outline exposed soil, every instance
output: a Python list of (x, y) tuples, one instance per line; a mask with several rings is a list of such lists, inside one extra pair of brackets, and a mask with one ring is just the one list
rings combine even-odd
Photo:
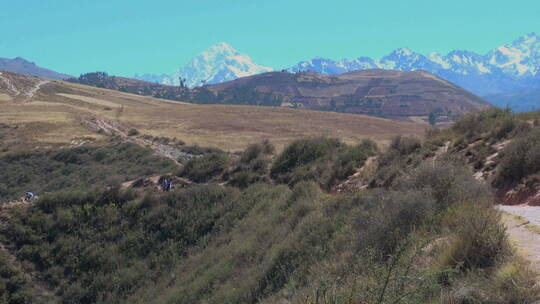
[(135, 143), (144, 147), (150, 147), (154, 150), (156, 154), (170, 159), (179, 164), (178, 159), (188, 160), (194, 157), (194, 155), (182, 151), (174, 146), (156, 142), (133, 136), (128, 136), (129, 128), (116, 121), (108, 120), (94, 116), (86, 116), (81, 119), (83, 125), (95, 132), (112, 136), (117, 136), (124, 140)]
[(526, 206), (507, 206), (499, 205), (496, 208), (510, 215), (503, 216), (503, 221), (507, 229), (507, 233), (511, 242), (521, 255), (523, 255), (533, 266), (538, 271), (540, 271), (540, 231), (531, 228), (531, 225), (538, 227), (540, 227), (540, 207)]

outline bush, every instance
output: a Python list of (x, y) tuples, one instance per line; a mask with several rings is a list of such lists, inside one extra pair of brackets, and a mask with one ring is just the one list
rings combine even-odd
[(278, 177), (278, 175), (288, 173), (301, 166), (313, 162), (318, 159), (328, 155), (333, 151), (343, 146), (343, 145), (339, 140), (326, 138), (319, 138), (303, 139), (295, 141), (285, 148), (285, 149), (277, 158), (274, 162), (272, 167), (271, 172), (274, 177)]
[(138, 130), (134, 128), (131, 128), (128, 132), (128, 136), (136, 136), (140, 134)]
[(450, 240), (448, 246), (442, 250), (439, 261), (443, 268), (457, 268), (461, 270), (484, 269), (495, 265), (506, 257), (510, 252), (510, 248), (508, 242), (505, 228), (501, 221), (499, 212), (494, 209), (485, 207), (475, 204), (468, 203), (457, 206), (449, 210), (446, 216), (446, 221), (447, 229), (455, 234)]
[(377, 255), (381, 258), (393, 253), (396, 248), (403, 242), (410, 231), (422, 225), (427, 218), (434, 214), (435, 200), (428, 193), (417, 191), (392, 191), (383, 190), (376, 191), (361, 198), (357, 204), (365, 206), (365, 210), (356, 217), (355, 224), (355, 229), (358, 234), (357, 246), (362, 250), (375, 249)]
[(302, 181), (313, 180), (326, 190), (330, 190), (332, 187), (352, 174), (363, 165), (367, 158), (375, 154), (376, 150), (376, 145), (371, 141), (364, 141), (358, 145), (354, 146), (347, 146), (336, 139), (322, 138), (313, 138), (296, 141), (287, 146), (274, 162), (271, 169), (271, 175), (276, 181), (292, 185)]
[(461, 165), (450, 162), (437, 161), (430, 164), (423, 163), (414, 169), (410, 170), (408, 174), (398, 179), (394, 188), (402, 191), (411, 190), (426, 191), (430, 193), (437, 203), (436, 209), (440, 211), (456, 203), (471, 202), (484, 205), (489, 205), (493, 198), (492, 193), (488, 186), (474, 179), (471, 173), (468, 169)]
[(480, 112), (468, 114), (456, 121), (451, 128), (452, 132), (458, 136), (463, 136), (465, 146), (466, 145), (483, 138), (490, 142), (492, 142), (506, 138), (510, 138), (524, 132), (530, 128), (527, 122), (523, 120), (520, 116), (510, 113), (512, 112), (508, 109), (491, 108)]
[(235, 166), (231, 171), (229, 175), (229, 184), (235, 186), (242, 188), (245, 188), (254, 183), (266, 181), (268, 180), (267, 176), (271, 153), (272, 154), (275, 150), (273, 146), (269, 141), (266, 140), (260, 143), (249, 145), (241, 154)]
[(501, 151), (499, 164), (494, 182), (495, 186), (501, 186), (506, 183), (513, 183), (518, 182), (525, 177), (529, 175), (534, 174), (540, 171), (540, 130), (534, 130), (526, 135), (516, 139)]
[(218, 154), (223, 153), (225, 152), (221, 150), (216, 148), (208, 147), (201, 147), (197, 145), (192, 145), (194, 146), (183, 146), (179, 149), (183, 152), (195, 155), (201, 155), (213, 153), (217, 153)]
[(202, 156), (194, 158), (187, 162), (184, 166), (179, 173), (179, 176), (185, 177), (191, 180), (199, 183), (202, 182), (206, 182), (219, 175), (223, 173), (228, 166), (229, 162), (228, 156), (223, 153), (211, 153)]
[(419, 139), (412, 137), (395, 136), (392, 140), (388, 148), (385, 152), (378, 156), (377, 165), (377, 169), (371, 178), (369, 185), (372, 188), (382, 187), (387, 188), (394, 184), (395, 180), (405, 172), (408, 168), (417, 166), (423, 159), (423, 156), (420, 152), (422, 148), (422, 144)]
[(410, 137), (398, 136), (393, 138), (388, 149), (397, 152), (401, 156), (410, 154), (418, 151), (422, 146), (421, 140), (414, 137)]

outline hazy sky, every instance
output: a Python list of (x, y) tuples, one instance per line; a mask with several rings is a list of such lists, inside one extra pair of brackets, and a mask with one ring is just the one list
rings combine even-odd
[(482, 53), (529, 32), (540, 34), (540, 0), (515, 0), (511, 1), (489, 0), (329, 0), (179, 0), (175, 1), (65, 0), (0, 0), (0, 57), (12, 58), (20, 56), (57, 71), (77, 75), (83, 72), (102, 70), (111, 74), (131, 76), (135, 73), (154, 72), (171, 72), (211, 45), (223, 41), (230, 44), (241, 52), (249, 54), (256, 63), (280, 69), (317, 56), (336, 59), (369, 56), (378, 58), (399, 47), (407, 47), (424, 54), (436, 51), (445, 53), (453, 49), (465, 49)]

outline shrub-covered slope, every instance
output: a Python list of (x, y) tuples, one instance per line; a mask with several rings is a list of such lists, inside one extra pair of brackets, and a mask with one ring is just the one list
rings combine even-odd
[(79, 188), (98, 187), (134, 179), (145, 175), (162, 174), (175, 170), (176, 166), (171, 160), (157, 157), (151, 149), (143, 148), (131, 143), (115, 143), (105, 146), (84, 146), (53, 151), (41, 151), (13, 153), (0, 157), (0, 203), (19, 198), (27, 191), (32, 191), (38, 194), (46, 192), (75, 187)]
[[(294, 142), (272, 158), (273, 148), (268, 142), (253, 145), (237, 155), (214, 151), (186, 162), (175, 174), (200, 184), (163, 193), (113, 187), (99, 190), (64, 190), (47, 194), (28, 207), (2, 209), (0, 261), (0, 289), (5, 302), (18, 303), (328, 303), (533, 303), (540, 296), (535, 275), (525, 261), (520, 260), (510, 246), (498, 212), (491, 207), (495, 197), (490, 184), (474, 177), (467, 149), (480, 137), (498, 142), (514, 134), (527, 138), (535, 127), (527, 123), (531, 119), (498, 112), (485, 112), (474, 118), (477, 122), (468, 135), (464, 133), (468, 117), (447, 131), (431, 131), (427, 140), (397, 137), (387, 150), (378, 151), (371, 141), (349, 146), (330, 138), (310, 138)], [(367, 184), (363, 191), (334, 193), (332, 189), (361, 167), (374, 155), (373, 170), (362, 171)], [(494, 176), (505, 176), (502, 161)], [(523, 118), (529, 127), (520, 124)]]

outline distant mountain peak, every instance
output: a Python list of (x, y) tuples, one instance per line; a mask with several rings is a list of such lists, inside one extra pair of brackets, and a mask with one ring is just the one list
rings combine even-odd
[[(134, 76), (138, 79), (172, 85), (180, 85), (180, 79), (185, 79), (188, 87), (196, 87), (201, 85), (219, 83), (235, 79), (241, 77), (249, 76), (261, 73), (272, 71), (272, 68), (259, 65), (253, 61), (249, 56), (238, 51), (229, 44), (225, 42), (220, 42), (203, 51), (196, 56), (184, 66), (171, 75), (164, 76), (143, 74)], [(156, 79), (162, 79), (157, 82)]]
[(207, 50), (204, 52), (221, 53), (240, 53), (229, 44), (225, 42), (221, 42), (213, 45)]
[(410, 56), (415, 54), (417, 54), (410, 49), (408, 48), (399, 48), (395, 50), (390, 54), (394, 54), (400, 56)]
[(535, 42), (540, 40), (540, 37), (534, 32), (530, 32), (516, 39), (514, 42)]

